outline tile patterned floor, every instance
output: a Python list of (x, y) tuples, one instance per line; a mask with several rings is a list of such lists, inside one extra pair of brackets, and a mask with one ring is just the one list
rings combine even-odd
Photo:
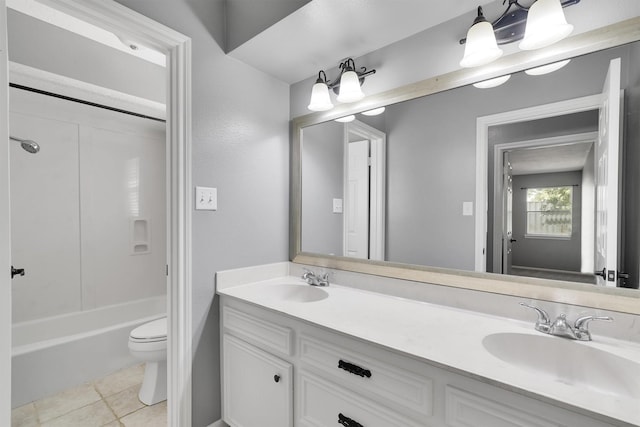
[(140, 402), (137, 396), (143, 378), (144, 364), (119, 371), (101, 379), (66, 390), (57, 394), (12, 410), (12, 427), (152, 427), (167, 426), (167, 412), (166, 401), (151, 406), (147, 406)]

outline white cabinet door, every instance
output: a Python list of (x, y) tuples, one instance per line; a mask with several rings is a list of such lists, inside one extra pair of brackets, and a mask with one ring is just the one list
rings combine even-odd
[(223, 335), (223, 420), (233, 427), (292, 427), (293, 409), (292, 365), (228, 334)]

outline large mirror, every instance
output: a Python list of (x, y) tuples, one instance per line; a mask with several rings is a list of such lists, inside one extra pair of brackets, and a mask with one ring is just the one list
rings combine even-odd
[[(294, 121), (292, 259), (308, 255), (320, 265), (337, 265), (346, 259), (361, 265), (399, 265), (422, 270), (468, 272), (501, 274), (503, 278), (521, 276), (548, 279), (546, 286), (562, 287), (571, 282), (587, 287), (638, 288), (640, 267), (638, 193), (640, 175), (636, 172), (640, 157), (640, 42), (619, 44), (611, 40), (609, 49), (578, 49), (579, 56), (571, 57), (571, 43), (567, 43), (565, 57), (572, 60), (559, 70), (542, 75), (513, 71), (508, 81), (497, 87), (483, 89), (468, 84), (386, 105), (382, 95), (373, 107), (386, 106), (382, 114), (368, 115), (362, 106), (355, 111), (343, 110), (340, 115), (355, 114), (355, 120), (347, 123), (328, 120), (320, 114)], [(627, 24), (610, 27), (619, 41), (628, 41)], [(618, 126), (619, 142), (606, 139)], [(504, 71), (515, 69), (512, 63)]]

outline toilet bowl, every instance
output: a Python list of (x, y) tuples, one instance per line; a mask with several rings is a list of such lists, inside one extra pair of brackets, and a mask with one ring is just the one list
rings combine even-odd
[(152, 405), (167, 399), (167, 319), (164, 317), (159, 319), (146, 323), (132, 330), (129, 337), (128, 346), (130, 351), (133, 356), (142, 361), (146, 362), (143, 382), (138, 396), (141, 402), (147, 405)]

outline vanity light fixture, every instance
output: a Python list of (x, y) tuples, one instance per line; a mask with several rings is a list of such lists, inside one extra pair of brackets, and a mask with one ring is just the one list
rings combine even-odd
[(365, 96), (361, 89), (361, 85), (364, 83), (365, 77), (375, 73), (376, 69), (368, 70), (364, 67), (357, 71), (353, 58), (348, 58), (340, 63), (339, 67), (341, 71), (339, 76), (335, 81), (331, 82), (326, 78), (326, 74), (322, 69), (318, 74), (318, 78), (312, 89), (312, 93), (308, 109), (312, 111), (325, 111), (331, 109), (333, 106), (330, 99), (328, 90), (331, 89), (338, 94), (337, 99), (339, 102), (348, 103), (359, 101)]
[(363, 115), (368, 116), (376, 116), (381, 114), (385, 111), (385, 107), (384, 106), (375, 109), (362, 112)]
[[(581, 0), (537, 0), (529, 8), (521, 5), (518, 0), (508, 0), (508, 6), (501, 16), (491, 23), (487, 22), (482, 13), (482, 8), (478, 7), (478, 15), (468, 33), (466, 38), (460, 40), (460, 44), (466, 44), (464, 56), (460, 63), (461, 67), (475, 67), (487, 64), (501, 56), (501, 49), (497, 46), (514, 42), (520, 40), (519, 48), (525, 50), (537, 49), (548, 46), (567, 37), (574, 27), (566, 22), (562, 8), (577, 4)], [(491, 28), (495, 39), (495, 45), (488, 33), (487, 28)]]
[(565, 60), (537, 67), (526, 70), (524, 72), (529, 75), (535, 76), (547, 74), (558, 70), (562, 68), (567, 65), (570, 61), (570, 59)]
[(506, 75), (495, 78), (490, 79), (479, 82), (473, 84), (474, 87), (482, 89), (493, 88), (499, 86), (503, 84), (510, 79), (511, 75), (509, 74), (510, 75)]
[(355, 115), (350, 115), (335, 119), (334, 121), (342, 123), (346, 123), (351, 122), (355, 120)]

